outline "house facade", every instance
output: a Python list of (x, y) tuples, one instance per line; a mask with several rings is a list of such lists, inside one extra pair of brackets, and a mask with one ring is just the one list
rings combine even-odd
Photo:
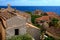
[(7, 27), (6, 31), (7, 37), (10, 37), (16, 35), (21, 35), (26, 34), (26, 24), (25, 26), (26, 22), (26, 19), (21, 17), (15, 16), (11, 18), (7, 20), (6, 19)]

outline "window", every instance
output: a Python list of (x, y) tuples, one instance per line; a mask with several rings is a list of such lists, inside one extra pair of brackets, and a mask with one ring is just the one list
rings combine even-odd
[(15, 29), (15, 35), (19, 35), (19, 29)]

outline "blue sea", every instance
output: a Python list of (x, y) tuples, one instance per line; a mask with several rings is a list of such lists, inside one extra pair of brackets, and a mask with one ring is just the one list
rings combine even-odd
[[(45, 12), (54, 12), (59, 15), (60, 15), (60, 6), (11, 6), (12, 8), (16, 8), (17, 10), (24, 11), (31, 11), (32, 12), (36, 10), (36, 9), (41, 10)], [(7, 6), (0, 6), (0, 8), (7, 8)]]

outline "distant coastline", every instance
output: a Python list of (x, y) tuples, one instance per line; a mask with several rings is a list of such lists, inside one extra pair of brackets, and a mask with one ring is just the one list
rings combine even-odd
[[(60, 15), (60, 6), (11, 6), (12, 8), (16, 8), (17, 10), (24, 11), (32, 11), (30, 12), (37, 10), (35, 9), (41, 10), (45, 12), (54, 12), (59, 15)], [(0, 6), (0, 8), (7, 8), (7, 6)]]

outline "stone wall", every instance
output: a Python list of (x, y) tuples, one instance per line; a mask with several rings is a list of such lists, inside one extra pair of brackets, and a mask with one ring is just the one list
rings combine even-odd
[(31, 25), (27, 25), (27, 33), (31, 35), (35, 40), (40, 40), (40, 29), (39, 29), (32, 25), (31, 27)]
[(28, 15), (27, 20), (28, 23), (31, 23), (31, 15)]
[(7, 28), (12, 27), (18, 26), (25, 25), (26, 21), (26, 18), (15, 16), (11, 18), (6, 21), (7, 24)]
[(9, 19), (5, 22), (7, 22), (7, 27), (6, 32), (7, 36), (5, 37), (10, 37), (15, 35), (15, 31), (13, 30), (18, 29), (19, 29), (19, 35), (27, 34), (26, 33), (26, 24), (25, 26), (26, 22), (26, 19), (22, 17), (14, 16), (16, 17), (13, 17)]
[(19, 29), (19, 35), (22, 35), (28, 33), (29, 34), (34, 38), (36, 39), (34, 40), (39, 40), (40, 38), (40, 29), (36, 27), (31, 24), (27, 23), (29, 24), (26, 24), (27, 22), (26, 18), (18, 16), (14, 16), (16, 17), (13, 17), (7, 20), (7, 22), (6, 20), (7, 24), (6, 35), (7, 33), (6, 37), (10, 37), (15, 35), (15, 31), (13, 30), (18, 29)]

